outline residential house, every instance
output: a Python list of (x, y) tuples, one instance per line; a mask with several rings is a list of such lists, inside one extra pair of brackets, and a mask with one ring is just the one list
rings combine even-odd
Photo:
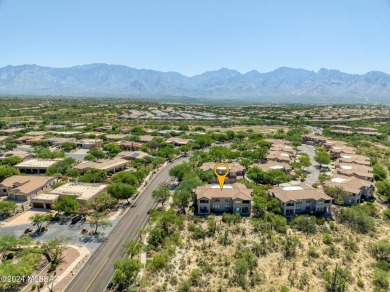
[(76, 144), (78, 148), (87, 149), (97, 149), (101, 147), (103, 143), (103, 140), (101, 139), (83, 139), (77, 141)]
[(43, 192), (51, 189), (52, 185), (57, 181), (57, 178), (48, 176), (29, 176), (15, 175), (5, 179), (4, 181), (0, 183), (0, 196), (7, 196), (9, 200), (30, 201), (34, 197)]
[(142, 159), (149, 156), (149, 154), (145, 152), (139, 151), (124, 151), (117, 154), (116, 158), (124, 159), (129, 160)]
[[(244, 178), (244, 166), (236, 162), (231, 162), (233, 163), (227, 163), (227, 164), (229, 168), (229, 172), (227, 176), (226, 175), (225, 183), (234, 183)], [(206, 171), (210, 170), (214, 171), (214, 166), (215, 168), (216, 163), (212, 162), (208, 162), (203, 164), (200, 168), (201, 170)], [(214, 178), (209, 182), (216, 182), (218, 181), (216, 176), (214, 176)]]
[(191, 139), (185, 139), (178, 137), (173, 137), (169, 138), (165, 141), (168, 143), (174, 144), (176, 146), (181, 146), (186, 145), (192, 141)]
[(24, 161), (30, 159), (31, 159), (35, 156), (34, 155), (28, 152), (22, 151), (12, 150), (14, 151), (8, 151), (4, 153), (0, 153), (0, 161), (6, 158), (12, 157), (15, 156), (21, 158), (23, 162)]

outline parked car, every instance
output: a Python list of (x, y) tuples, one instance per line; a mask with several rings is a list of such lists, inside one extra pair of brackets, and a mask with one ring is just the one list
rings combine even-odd
[(82, 216), (80, 215), (76, 215), (76, 216), (72, 218), (71, 223), (71, 224), (75, 224), (81, 220), (82, 218)]

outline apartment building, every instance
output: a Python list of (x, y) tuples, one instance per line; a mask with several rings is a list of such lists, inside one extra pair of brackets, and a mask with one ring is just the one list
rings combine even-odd
[(361, 198), (363, 197), (367, 198), (372, 196), (373, 192), (374, 192), (375, 186), (373, 182), (356, 177), (351, 176), (347, 176), (336, 174), (338, 175), (327, 181), (323, 182), (324, 187), (332, 186), (333, 187), (337, 186), (342, 188), (348, 193), (342, 197), (345, 205), (356, 205), (361, 203)]
[(347, 176), (353, 176), (370, 181), (372, 182), (374, 179), (373, 168), (370, 166), (360, 164), (350, 163), (337, 162), (335, 166), (335, 173)]
[(316, 189), (306, 184), (302, 184), (298, 185), (281, 187), (274, 187), (268, 191), (269, 195), (276, 198), (279, 202), (280, 207), (284, 216), (288, 217), (292, 216), (296, 214), (301, 214), (313, 212), (314, 213), (319, 213), (330, 214), (331, 210), (332, 202), (332, 198), (324, 193), (323, 189)]
[(244, 216), (248, 216), (251, 214), (252, 194), (251, 196), (252, 190), (248, 189), (245, 185), (239, 183), (235, 183), (231, 185), (225, 184), (222, 190), (221, 190), (219, 185), (209, 184), (210, 185), (199, 186), (193, 190), (196, 198), (197, 210), (198, 215), (207, 215), (212, 213), (221, 214), (225, 212), (238, 213)]

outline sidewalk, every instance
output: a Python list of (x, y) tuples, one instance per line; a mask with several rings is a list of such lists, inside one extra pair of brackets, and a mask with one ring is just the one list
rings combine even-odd
[[(63, 291), (77, 273), (87, 261), (89, 258), (90, 254), (88, 249), (84, 246), (69, 245), (68, 247), (75, 249), (79, 254), (78, 257), (71, 262), (59, 276), (57, 271), (57, 277), (53, 284), (53, 286), (54, 291)], [(49, 288), (48, 287), (44, 287), (41, 291), (49, 292)], [(50, 283), (47, 285), (51, 286), (52, 284)], [(66, 254), (65, 257), (66, 259)]]

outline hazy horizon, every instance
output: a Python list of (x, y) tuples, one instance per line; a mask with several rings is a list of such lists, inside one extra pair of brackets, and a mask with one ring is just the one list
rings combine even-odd
[(124, 65), (135, 68), (148, 68), (164, 72), (179, 72), (187, 76), (192, 76), (223, 67), (245, 72), (255, 69), (260, 72), (269, 72), (280, 67), (301, 68), (316, 72), (321, 68), (332, 68), (353, 74), (362, 74), (372, 71), (390, 72), (390, 60), (387, 55), (390, 48), (389, 25), (390, 2), (386, 0), (368, 1), (361, 0), (329, 1), (305, 0), (293, 1), (221, 1), (181, 1), (169, 0), (161, 2), (147, 0), (142, 2), (126, 1), (111, 2), (98, 0), (93, 1), (3, 0), (0, 4), (0, 41), (3, 45), (0, 55), (0, 66), (30, 64), (52, 67), (68, 67), (79, 64), (103, 63)]

